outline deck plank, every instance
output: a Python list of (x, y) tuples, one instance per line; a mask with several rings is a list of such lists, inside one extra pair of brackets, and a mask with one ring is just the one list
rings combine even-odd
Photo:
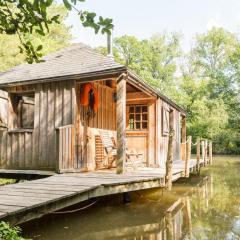
[[(92, 198), (106, 195), (155, 187), (164, 187), (165, 169), (153, 168), (143, 169), (145, 168), (132, 172), (128, 172), (122, 175), (117, 175), (115, 172), (106, 170), (96, 172), (82, 173), (73, 173), (57, 174), (41, 179), (9, 185), (0, 186), (0, 220), (7, 220), (15, 225), (41, 216), (46, 213), (58, 210)], [(174, 181), (181, 177), (184, 172), (184, 162), (180, 161), (174, 163), (173, 172), (173, 179)], [(194, 168), (196, 165), (196, 160), (190, 160), (190, 168)]]

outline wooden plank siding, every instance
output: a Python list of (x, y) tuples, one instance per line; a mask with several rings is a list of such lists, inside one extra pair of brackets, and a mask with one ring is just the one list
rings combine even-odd
[(103, 81), (98, 82), (94, 82), (94, 86), (98, 94), (99, 102), (98, 109), (94, 116), (88, 117), (88, 109), (80, 104), (81, 89), (82, 85), (77, 83), (76, 88), (76, 97), (77, 101), (76, 120), (77, 141), (76, 139), (77, 150), (78, 166), (84, 170), (93, 170), (103, 168), (105, 160), (105, 153), (103, 149), (99, 148), (99, 137), (98, 139), (100, 129), (108, 130), (111, 136), (117, 135), (113, 133), (116, 132), (116, 104), (114, 101), (114, 89), (105, 85)]
[[(156, 127), (157, 137), (158, 135), (156, 142), (156, 158), (158, 163), (161, 168), (164, 168), (166, 163), (168, 147), (168, 136), (162, 133), (163, 130), (162, 125), (163, 123), (162, 108), (171, 108), (171, 106), (163, 100), (162, 99), (158, 99), (156, 104), (156, 108), (157, 116), (156, 115), (157, 121)], [(175, 135), (174, 139), (173, 148), (174, 153), (173, 160), (180, 160), (180, 149), (181, 147), (179, 141), (180, 143), (180, 113), (177, 109), (173, 108), (172, 108), (174, 112), (174, 127)]]
[[(11, 87), (5, 90), (11, 93), (19, 93), (31, 91), (35, 91), (34, 129), (30, 130), (22, 129), (15, 129), (11, 117), (8, 118), (8, 131), (6, 130), (1, 131), (0, 138), (1, 149), (0, 154), (1, 164), (1, 168), (10, 169), (26, 169), (49, 170), (56, 170), (57, 165), (56, 134), (56, 128), (66, 125), (74, 124), (73, 117), (75, 113), (75, 101), (71, 98), (74, 94), (72, 89), (75, 89), (75, 81), (60, 81), (62, 82), (40, 83), (33, 86), (32, 85), (21, 87)], [(9, 99), (9, 113), (12, 113), (11, 101)]]
[[(4, 113), (8, 118), (8, 129), (4, 128), (0, 130), (0, 168), (13, 169), (51, 170), (60, 172), (66, 170), (96, 170), (105, 166), (106, 157), (98, 137), (100, 129), (107, 130), (111, 136), (116, 140), (116, 89), (106, 84), (106, 81), (98, 81), (93, 83), (97, 91), (99, 99), (99, 104), (98, 109), (95, 115), (89, 118), (88, 115), (88, 108), (80, 105), (81, 88), (81, 84), (73, 80), (67, 81), (59, 81), (47, 83), (39, 83), (34, 85), (11, 87), (5, 89), (11, 94), (1, 91), (0, 96), (4, 101), (8, 100), (8, 114)], [(179, 160), (181, 151), (179, 143), (180, 139), (180, 112), (171, 106), (167, 102), (160, 98), (147, 97), (143, 94), (125, 93), (131, 98), (126, 100), (126, 104), (140, 105), (144, 104), (148, 105), (148, 129), (140, 136), (137, 131), (127, 132), (128, 146), (140, 152), (139, 148), (143, 147), (146, 154), (146, 166), (164, 168), (167, 156), (168, 140), (168, 136), (162, 133), (163, 124), (162, 108), (172, 108), (174, 112), (174, 128), (175, 132), (174, 151), (174, 160)], [(12, 99), (16, 93), (20, 93), (34, 92), (34, 129), (15, 129), (17, 123), (15, 121)], [(136, 99), (138, 95), (145, 98)], [(139, 144), (140, 138), (145, 141)]]

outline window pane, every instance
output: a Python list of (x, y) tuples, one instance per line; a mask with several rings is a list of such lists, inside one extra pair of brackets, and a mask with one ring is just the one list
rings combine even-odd
[(129, 121), (129, 127), (132, 131), (134, 128), (134, 122), (133, 121)]
[(141, 115), (140, 114), (136, 114), (135, 116), (135, 120), (138, 121), (142, 120), (141, 119)]
[(147, 129), (148, 127), (148, 123), (146, 122), (142, 122), (142, 129)]
[(134, 113), (134, 107), (130, 107), (129, 111), (130, 113)]
[(134, 120), (134, 114), (130, 114), (129, 116), (129, 120)]
[(136, 122), (135, 125), (135, 129), (140, 129), (140, 125), (141, 126), (140, 122)]
[(136, 113), (141, 113), (141, 107), (139, 106), (137, 106), (135, 110)]
[(143, 121), (147, 121), (148, 119), (146, 118), (148, 118), (147, 114), (142, 114), (142, 119)]
[(147, 106), (142, 106), (142, 112), (146, 112), (145, 113), (148, 111)]

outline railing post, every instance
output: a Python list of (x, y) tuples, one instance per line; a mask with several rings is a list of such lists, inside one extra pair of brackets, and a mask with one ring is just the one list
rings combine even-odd
[(174, 129), (171, 129), (169, 135), (168, 145), (168, 149), (166, 165), (166, 169), (165, 184), (166, 189), (170, 191), (172, 187), (172, 176), (173, 160), (173, 143), (174, 133)]
[(208, 142), (209, 141), (205, 140), (205, 144), (203, 145), (205, 145), (204, 150), (205, 150), (204, 159), (204, 164), (206, 167), (207, 163), (207, 154), (208, 150), (207, 152), (208, 146)]
[(63, 154), (62, 149), (63, 151), (62, 146), (63, 142), (61, 141), (63, 141), (62, 137), (63, 133), (62, 134), (62, 129), (56, 129), (56, 138), (57, 158), (56, 171), (57, 173), (61, 173), (61, 171), (63, 167)]
[(189, 135), (186, 147), (187, 151), (186, 155), (185, 168), (185, 177), (189, 177), (190, 171), (189, 167), (191, 156), (191, 149), (192, 137), (190, 136)]
[(200, 156), (201, 146), (200, 139), (197, 139), (197, 172), (201, 171), (200, 170)]
[(212, 141), (209, 141), (209, 163), (211, 166), (212, 162)]
[(203, 141), (202, 139), (201, 144), (202, 158), (203, 164), (205, 164), (205, 148), (204, 139)]

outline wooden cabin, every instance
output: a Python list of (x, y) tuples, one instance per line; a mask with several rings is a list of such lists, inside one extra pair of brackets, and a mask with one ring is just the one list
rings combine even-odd
[(117, 63), (112, 59), (95, 52), (88, 46), (81, 44), (76, 44), (43, 58), (46, 61), (36, 64), (22, 64), (6, 72), (0, 73), (0, 169), (8, 170), (13, 172), (17, 170), (30, 170), (64, 172), (92, 171), (107, 168), (111, 160), (107, 153), (107, 146), (104, 145), (100, 135), (101, 131), (107, 133), (116, 147), (117, 157), (112, 166), (117, 168), (118, 173), (123, 173), (128, 151), (137, 153), (142, 167), (164, 168), (168, 149), (168, 137), (170, 128), (175, 129), (174, 146), (174, 161), (184, 160), (187, 151), (181, 147), (181, 142), (186, 142), (186, 115), (184, 110), (175, 103), (154, 89), (130, 71), (124, 66)]

